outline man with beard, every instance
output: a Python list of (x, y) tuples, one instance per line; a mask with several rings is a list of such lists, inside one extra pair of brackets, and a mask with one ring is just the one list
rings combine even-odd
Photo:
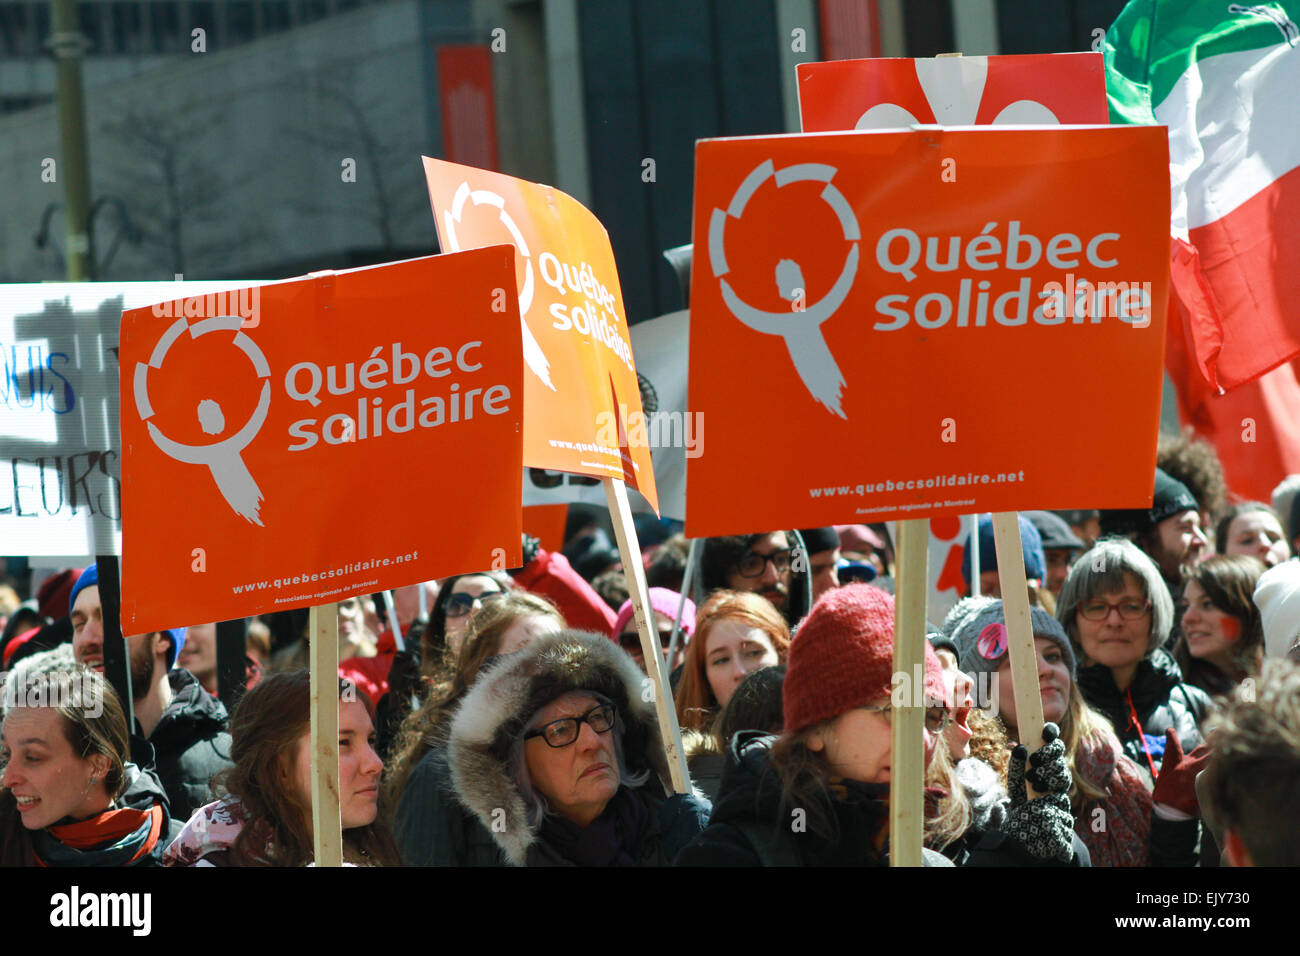
[[(132, 735), (152, 747), (156, 770), (166, 792), (174, 827), (177, 831), (198, 808), (214, 799), (210, 787), (211, 776), (232, 766), (227, 712), (222, 702), (205, 691), (190, 671), (173, 667), (186, 638), (184, 628), (127, 637), (135, 723)], [(73, 630), (73, 654), (79, 664), (104, 673), (104, 631), (96, 565), (92, 565), (84, 571), (70, 593), (70, 614)]]
[(704, 543), (701, 573), (705, 592), (724, 589), (757, 593), (769, 600), (789, 621), (794, 610), (791, 606), (790, 595), (792, 580), (792, 550), (788, 535), (782, 531), (768, 533), (708, 538)]
[[(1156, 467), (1154, 480), (1153, 503), (1151, 509), (1110, 510), (1101, 512), (1102, 534), (1115, 534), (1129, 537), (1149, 556), (1159, 569), (1174, 601), (1181, 595), (1185, 570), (1206, 556), (1208, 539), (1201, 527), (1198, 503), (1184, 484)], [(1176, 639), (1177, 627), (1169, 639)]]

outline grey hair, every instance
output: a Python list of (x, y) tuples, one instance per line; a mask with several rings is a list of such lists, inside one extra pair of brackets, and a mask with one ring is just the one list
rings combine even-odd
[(1125, 591), (1127, 574), (1136, 578), (1152, 605), (1152, 623), (1146, 654), (1150, 653), (1167, 640), (1173, 625), (1174, 617), (1173, 601), (1157, 566), (1141, 549), (1125, 538), (1111, 537), (1099, 541), (1075, 561), (1063, 586), (1057, 604), (1057, 617), (1074, 644), (1080, 646), (1075, 614), (1080, 604), (1104, 594)]
[[(507, 768), (525, 805), (525, 817), (528, 827), (535, 832), (541, 826), (544, 816), (551, 812), (545, 797), (533, 787), (524, 755), (526, 734), (540, 726), (541, 707), (526, 723), (512, 745), (508, 759)], [(621, 713), (616, 704), (615, 720), (613, 728), (615, 753), (620, 785), (635, 789), (645, 784), (652, 774), (648, 767), (635, 773), (630, 770), (625, 759), (623, 743), (625, 727)], [(570, 693), (580, 693), (590, 696), (602, 704), (614, 704), (611, 700), (597, 692), (578, 689)]]

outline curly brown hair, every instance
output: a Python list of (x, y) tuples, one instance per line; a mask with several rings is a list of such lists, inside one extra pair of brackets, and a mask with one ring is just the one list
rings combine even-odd
[(1172, 477), (1183, 483), (1196, 500), (1203, 514), (1211, 516), (1220, 514), (1228, 504), (1228, 490), (1223, 467), (1213, 446), (1197, 436), (1190, 427), (1178, 435), (1162, 435), (1158, 442), (1156, 465)]

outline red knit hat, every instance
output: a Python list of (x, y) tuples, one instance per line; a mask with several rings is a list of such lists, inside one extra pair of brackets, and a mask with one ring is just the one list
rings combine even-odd
[[(783, 688), (785, 729), (792, 733), (831, 719), (849, 710), (891, 695), (893, 671), (894, 599), (888, 593), (866, 584), (854, 584), (828, 590), (816, 603), (791, 642)], [(930, 644), (926, 640), (924, 692), (928, 700), (947, 700), (941, 665)]]
[(39, 588), (37, 594), (39, 613), (48, 620), (55, 621), (70, 615), (69, 597), (74, 586), (81, 576), (83, 569), (74, 568), (64, 570), (46, 579)]

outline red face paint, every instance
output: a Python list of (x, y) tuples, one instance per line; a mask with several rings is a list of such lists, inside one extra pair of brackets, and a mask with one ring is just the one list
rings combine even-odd
[(1241, 624), (1237, 618), (1230, 616), (1224, 616), (1221, 622), (1221, 628), (1224, 640), (1229, 643), (1235, 642), (1239, 639), (1241, 632)]

